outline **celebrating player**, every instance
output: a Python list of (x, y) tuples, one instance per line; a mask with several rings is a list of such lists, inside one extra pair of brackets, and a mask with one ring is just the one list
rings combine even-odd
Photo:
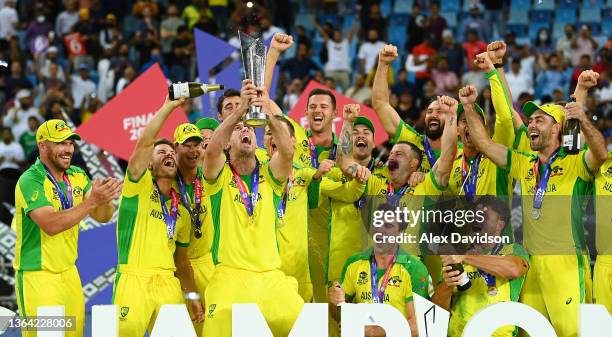
[[(82, 337), (85, 317), (85, 306), (81, 282), (76, 265), (79, 230), (79, 223), (88, 215), (100, 223), (109, 222), (114, 212), (114, 207), (111, 201), (119, 196), (122, 184), (114, 178), (90, 181), (83, 169), (70, 165), (75, 148), (74, 140), (81, 140), (62, 120), (52, 119), (39, 126), (36, 135), (37, 144), (40, 155), (34, 164), (19, 178), (15, 191), (16, 221), (16, 240), (14, 265), (16, 276), (16, 290), (17, 302), (22, 318), (26, 319), (35, 317), (39, 306), (64, 306), (65, 316), (75, 316), (74, 330), (66, 331), (66, 337)], [(23, 329), (22, 336), (36, 336), (36, 331)]]
[[(590, 181), (607, 157), (603, 137), (590, 122), (579, 104), (571, 102), (564, 107), (553, 104), (539, 106), (532, 102), (525, 104), (522, 111), (531, 118), (528, 126), (531, 148), (538, 154), (532, 155), (509, 149), (492, 141), (487, 135), (473, 107), (477, 94), (474, 86), (466, 86), (460, 90), (460, 97), (464, 107), (472, 141), (478, 149), (499, 166), (507, 171), (511, 177), (520, 181), (523, 198), (524, 246), (532, 256), (530, 269), (521, 296), (521, 302), (529, 305), (549, 317), (558, 335), (565, 336), (576, 336), (577, 326), (577, 311), (579, 304), (590, 301), (590, 272), (582, 223), (580, 197), (588, 193), (585, 182)], [(568, 155), (561, 146), (561, 132), (565, 118), (578, 118), (590, 148), (577, 155)], [(596, 83), (596, 76), (588, 71), (581, 74)]]
[(595, 177), (595, 194), (596, 228), (596, 248), (598, 253), (594, 268), (593, 283), (593, 291), (594, 303), (602, 304), (612, 313), (612, 244), (609, 239), (612, 237), (612, 205), (611, 201), (612, 191), (612, 152), (608, 152), (608, 158)]
[[(266, 89), (253, 87), (249, 80), (244, 80), (239, 110), (226, 117), (215, 132), (205, 154), (204, 168), (205, 188), (211, 200), (211, 212), (216, 238), (213, 243), (213, 260), (217, 266), (206, 290), (206, 301), (208, 312), (204, 326), (204, 336), (232, 336), (232, 303), (257, 303), (265, 318), (270, 324), (274, 335), (287, 335), (301, 309), (303, 302), (297, 291), (297, 282), (280, 271), (281, 260), (277, 245), (277, 204), (284, 191), (286, 182), (292, 171), (293, 145), (287, 141), (275, 143), (277, 150), (268, 162), (261, 164), (255, 156), (256, 140), (254, 130), (241, 121), (248, 109), (249, 104), (260, 106), (267, 115), (273, 139), (290, 139), (290, 135), (279, 120), (273, 117)], [(223, 150), (228, 143), (229, 161), (226, 161)]]
[[(196, 323), (203, 322), (203, 311), (187, 255), (187, 248), (190, 242), (191, 214), (180, 201), (181, 197), (173, 186), (177, 172), (177, 163), (174, 144), (167, 139), (155, 140), (164, 123), (173, 111), (184, 103), (187, 99), (172, 101), (167, 98), (163, 105), (145, 128), (129, 161), (121, 199), (117, 226), (118, 248), (118, 265), (112, 302), (119, 307), (119, 330), (121, 336), (142, 336), (147, 329), (150, 333), (161, 306), (165, 304), (184, 304), (184, 298), (188, 300)], [(186, 133), (181, 129), (177, 138), (179, 143), (190, 139), (189, 134), (183, 138)], [(185, 163), (192, 166), (197, 164), (197, 158), (183, 158)], [(200, 135), (194, 128), (190, 135)], [(194, 173), (185, 169), (184, 174)]]

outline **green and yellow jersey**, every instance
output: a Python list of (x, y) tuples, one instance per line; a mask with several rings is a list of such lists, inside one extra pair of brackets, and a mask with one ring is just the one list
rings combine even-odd
[[(277, 238), (277, 210), (286, 182), (281, 182), (274, 178), (268, 163), (260, 164), (258, 194), (252, 220), (247, 212), (238, 188), (237, 182), (227, 162), (216, 179), (210, 180), (205, 180), (204, 189), (210, 199), (210, 209), (214, 231), (214, 236), (212, 246), (212, 255), (215, 265), (219, 264), (238, 269), (259, 272), (275, 270), (280, 268), (281, 262)], [(250, 196), (252, 178), (252, 174), (241, 176)]]
[(492, 138), (495, 143), (501, 144), (507, 147), (511, 147), (515, 139), (515, 134), (513, 124), (513, 108), (512, 103), (506, 90), (500, 75), (496, 69), (495, 69), (485, 75), (489, 81), (491, 89), (491, 97), (494, 109), (496, 114), (494, 130)]
[[(128, 171), (125, 177), (119, 207), (117, 227), (119, 272), (123, 264), (129, 269), (158, 270), (176, 270), (174, 259), (175, 246), (188, 247), (190, 242), (191, 219), (188, 211), (179, 203), (177, 219), (173, 237), (169, 239), (158, 191), (155, 187), (153, 177), (147, 169), (139, 179), (134, 179)], [(168, 211), (171, 212), (171, 201), (169, 197), (162, 196)]]
[[(518, 301), (525, 278), (524, 275), (516, 279), (509, 280), (501, 277), (495, 277), (495, 291), (490, 292), (485, 279), (479, 270), (475, 267), (468, 264), (464, 264), (464, 269), (472, 283), (471, 287), (464, 291), (459, 291), (454, 286), (451, 307), (451, 315), (448, 333), (449, 337), (460, 337), (468, 321), (478, 312), (487, 306), (499, 302)], [(498, 255), (505, 256), (514, 256), (521, 257), (525, 262), (529, 263), (529, 256), (523, 247), (518, 244), (509, 244), (502, 247)], [(506, 337), (515, 336), (519, 329), (514, 326), (504, 326), (495, 331), (493, 337)]]
[(535, 167), (538, 160), (537, 156), (515, 150), (508, 150), (506, 171), (513, 178), (520, 182), (522, 196), (521, 201), (523, 212), (524, 246), (531, 255), (552, 254), (582, 254), (582, 250), (586, 248), (583, 225), (584, 205), (587, 197), (591, 193), (589, 183), (593, 178), (584, 158), (586, 151), (582, 151), (576, 155), (569, 155), (565, 153), (564, 148), (560, 148), (558, 156), (551, 165), (551, 172), (540, 212), (538, 216), (533, 216), (534, 192), (536, 184), (536, 173), (541, 178), (547, 163), (540, 163), (539, 167)]
[(299, 284), (299, 293), (305, 301), (310, 302), (312, 299), (312, 289), (308, 259), (308, 188), (313, 181), (313, 177), (316, 173), (316, 169), (308, 167), (302, 167), (294, 163), (293, 166), (293, 180), (287, 198), (287, 204), (285, 212), (285, 218), (282, 224), (277, 230), (281, 261), (282, 261), (281, 270), (287, 275), (296, 278)]
[(536, 152), (531, 149), (527, 126), (523, 123), (516, 132), (515, 140), (513, 143), (512, 148), (525, 153), (536, 154)]
[[(413, 293), (417, 293), (423, 297), (423, 288), (426, 293), (427, 285), (427, 277), (423, 280), (417, 275), (417, 286), (413, 285), (413, 275), (411, 274), (412, 264), (415, 263), (415, 258), (400, 250), (398, 253), (396, 261), (392, 267), (390, 272), (383, 299), (384, 303), (392, 306), (398, 310), (407, 318), (406, 303), (413, 301)], [(347, 260), (343, 269), (340, 281), (344, 290), (347, 302), (358, 303), (373, 303), (372, 294), (371, 260), (373, 257), (373, 249), (369, 249), (368, 251), (356, 254), (352, 256)], [(377, 272), (379, 287), (386, 270), (377, 268)], [(422, 272), (422, 268), (417, 268)]]
[[(330, 281), (339, 279), (343, 266), (346, 261), (354, 252), (363, 250), (368, 245), (368, 241), (364, 242), (362, 234), (363, 227), (361, 221), (356, 221), (356, 219), (361, 219), (361, 210), (355, 205), (355, 201), (360, 197), (363, 192), (363, 187), (354, 180), (355, 188), (350, 193), (346, 193), (346, 188), (341, 187), (349, 181), (336, 166), (334, 167), (323, 180), (320, 187), (321, 195), (325, 202), (329, 204), (330, 212), (328, 219), (329, 245), (329, 251), (326, 263), (326, 281)], [(373, 169), (372, 174), (384, 180), (388, 181), (389, 173), (387, 167), (377, 167)]]
[[(16, 239), (14, 269), (18, 271), (31, 271), (42, 270), (57, 273), (65, 271), (74, 266), (77, 256), (79, 229), (79, 224), (53, 236), (46, 234), (29, 216), (30, 211), (43, 207), (50, 206), (57, 211), (62, 211), (62, 206), (58, 192), (52, 182), (47, 176), (43, 163), (38, 158), (35, 163), (21, 175), (17, 183), (15, 191), (15, 209)], [(85, 195), (91, 187), (91, 182), (83, 170), (75, 166), (70, 166), (65, 172), (72, 189), (73, 206), (82, 203)], [(62, 180), (57, 182), (66, 196), (66, 183)]]
[[(476, 184), (476, 196), (487, 195), (507, 196), (512, 194), (512, 179), (508, 175), (505, 170), (500, 168), (486, 156), (481, 155), (478, 164), (478, 170)], [(447, 194), (452, 196), (465, 195), (463, 187), (464, 181), (470, 177), (475, 167), (475, 158), (464, 158), (465, 153), (460, 153), (454, 161), (448, 184)], [(463, 162), (465, 160), (467, 168), (463, 169)], [(463, 171), (466, 171), (466, 178), (463, 177)]]
[(612, 152), (609, 152), (607, 161), (601, 167), (595, 177), (594, 192), (595, 197), (596, 225), (596, 248), (598, 255), (597, 260), (604, 259), (612, 265), (612, 243), (609, 238), (612, 238)]

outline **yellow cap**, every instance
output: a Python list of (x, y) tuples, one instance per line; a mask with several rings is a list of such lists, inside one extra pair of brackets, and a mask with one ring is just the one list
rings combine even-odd
[(529, 119), (533, 113), (539, 109), (554, 119), (556, 123), (563, 125), (565, 117), (565, 112), (563, 108), (559, 105), (551, 103), (542, 105), (538, 105), (532, 101), (529, 101), (524, 104), (522, 108), (523, 112)]
[(48, 141), (58, 143), (63, 141), (69, 138), (80, 140), (81, 138), (78, 134), (74, 133), (66, 123), (65, 121), (58, 119), (53, 119), (47, 121), (40, 125), (38, 129), (36, 134), (36, 138), (38, 143), (45, 141)]
[(174, 139), (175, 143), (182, 144), (191, 138), (197, 138), (201, 141), (203, 138), (197, 126), (189, 123), (185, 123), (180, 125), (175, 129), (174, 134)]

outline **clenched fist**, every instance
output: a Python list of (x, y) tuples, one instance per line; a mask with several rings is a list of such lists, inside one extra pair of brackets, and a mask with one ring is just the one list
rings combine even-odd
[(441, 111), (445, 117), (451, 116), (455, 114), (457, 110), (458, 105), (458, 101), (451, 97), (447, 96), (437, 96), (437, 101)]
[(292, 46), (293, 42), (293, 40), (292, 36), (286, 34), (278, 33), (277, 34), (276, 33), (271, 41), (270, 48), (275, 49), (281, 52), (285, 51), (286, 50)]
[(577, 86), (582, 88), (585, 90), (587, 90), (597, 85), (598, 77), (599, 79), (599, 74), (596, 72), (592, 70), (586, 70), (581, 72), (579, 76)]
[(506, 52), (506, 45), (504, 41), (499, 40), (491, 43), (487, 46), (487, 51), (491, 60), (495, 62), (496, 63), (501, 63)]
[(379, 53), (379, 62), (381, 62), (384, 64), (388, 65), (392, 63), (398, 56), (398, 54), (397, 47), (391, 44), (388, 44), (383, 47)]
[(358, 116), (359, 116), (360, 110), (360, 105), (358, 104), (346, 104), (348, 105), (344, 105), (343, 112), (343, 119), (348, 122), (353, 123)]
[(494, 65), (492, 61), (488, 52), (484, 52), (475, 56), (475, 58), (473, 62), (475, 66), (479, 69), (483, 71), (489, 72), (493, 70), (494, 70)]
[(473, 85), (469, 85), (464, 87), (459, 90), (459, 97), (462, 104), (472, 104), (476, 102), (476, 99), (478, 94), (476, 89)]

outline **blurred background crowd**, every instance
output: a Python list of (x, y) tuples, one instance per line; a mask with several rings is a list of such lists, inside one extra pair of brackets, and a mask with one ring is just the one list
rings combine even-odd
[[(477, 85), (481, 107), (492, 117), (491, 91), (483, 73), (472, 66), (473, 56), (485, 50), (488, 42), (501, 38), (508, 44), (506, 71), (516, 110), (529, 99), (544, 102), (568, 100), (581, 71), (591, 68), (601, 74), (599, 85), (588, 97), (586, 111), (606, 137), (612, 151), (612, 85), (612, 0), (486, 0), (481, 1), (463, 0), (265, 0), (252, 2), (223, 0), (0, 0), (0, 95), (0, 125), (2, 129), (0, 148), (0, 178), (2, 201), (12, 203), (14, 185), (19, 175), (37, 156), (35, 130), (46, 119), (61, 118), (64, 110), (77, 125), (85, 121), (110, 99), (122, 91), (141, 73), (158, 62), (170, 81), (193, 81), (198, 79), (193, 32), (196, 28), (221, 38), (238, 47), (237, 30), (262, 34), (266, 39), (278, 32), (290, 33), (297, 42), (283, 57), (276, 95), (278, 103), (287, 113), (294, 106), (309, 80), (316, 80), (366, 105), (370, 104), (372, 83), (379, 50), (386, 42), (397, 45), (401, 53), (388, 77), (392, 93), (390, 101), (405, 121), (419, 130), (423, 129), (425, 107), (434, 95), (456, 96), (459, 87), (467, 83)], [(190, 120), (215, 115), (217, 111), (201, 111), (198, 98), (185, 108)]]

